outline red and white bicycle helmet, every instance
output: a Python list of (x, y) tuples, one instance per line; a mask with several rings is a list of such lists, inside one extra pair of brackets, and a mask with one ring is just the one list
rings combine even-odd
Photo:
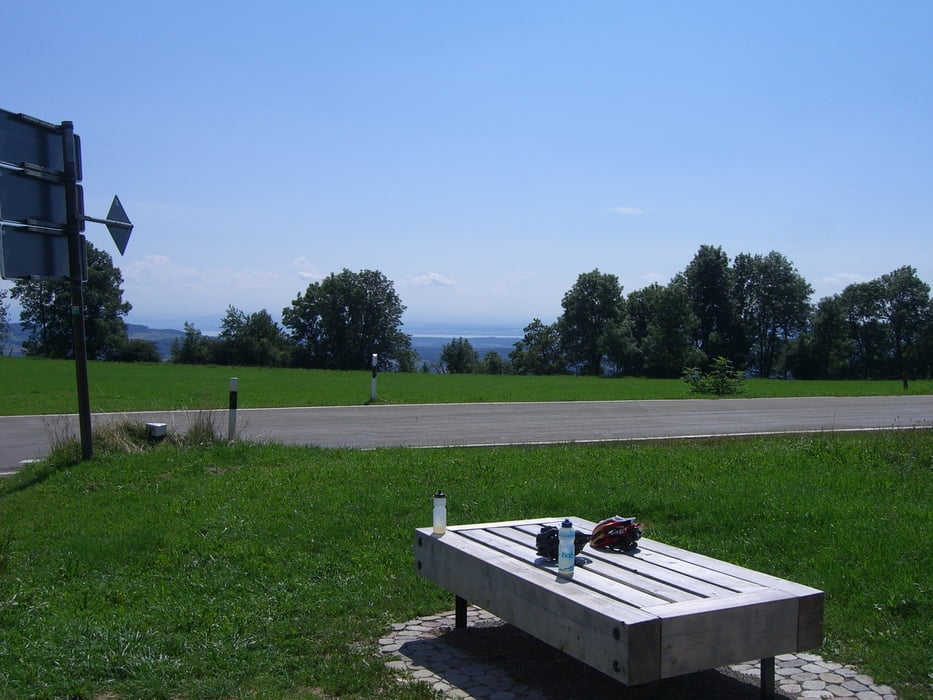
[(601, 549), (608, 549), (616, 551), (629, 551), (635, 548), (637, 540), (642, 536), (641, 526), (634, 517), (626, 518), (619, 516), (613, 516), (599, 522), (592, 532), (590, 542), (591, 546)]

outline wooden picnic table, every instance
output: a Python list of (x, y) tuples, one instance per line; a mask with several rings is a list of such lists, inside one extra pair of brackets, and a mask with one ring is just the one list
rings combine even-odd
[[(434, 535), (431, 528), (416, 528), (414, 550), (417, 573), (456, 595), (457, 625), (465, 626), (467, 600), (625, 684), (633, 685), (761, 658), (762, 697), (774, 697), (774, 656), (816, 648), (823, 643), (823, 591), (642, 537), (632, 552), (603, 551), (587, 545), (576, 559), (574, 576), (570, 580), (557, 576), (556, 564), (537, 556), (535, 537), (543, 525), (559, 526), (563, 518), (542, 518), (504, 522), (449, 526), (444, 535)], [(576, 529), (589, 533), (596, 524), (580, 517), (570, 517)]]

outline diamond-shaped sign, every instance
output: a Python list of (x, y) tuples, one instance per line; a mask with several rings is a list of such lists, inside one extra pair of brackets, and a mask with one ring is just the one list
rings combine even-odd
[(121, 255), (124, 255), (133, 227), (117, 195), (115, 195), (110, 209), (107, 216), (106, 226)]

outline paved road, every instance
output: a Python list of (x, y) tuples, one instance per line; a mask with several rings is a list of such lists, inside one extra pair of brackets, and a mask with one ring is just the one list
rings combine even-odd
[[(842, 431), (933, 426), (933, 395), (892, 397), (749, 399), (469, 404), (412, 405), (262, 409), (240, 409), (237, 426), (240, 437), (289, 444), (368, 448), (383, 446), (435, 447), (457, 445), (491, 445), (657, 439), (723, 435), (750, 435), (793, 432)], [(41, 457), (49, 452), (50, 439), (77, 432), (75, 415), (0, 417), (0, 474), (15, 471), (23, 460)], [(159, 412), (120, 414), (94, 414), (93, 422), (123, 419), (167, 423), (171, 429), (183, 431), (200, 412)], [(227, 434), (229, 414), (223, 409), (210, 414), (219, 434)]]

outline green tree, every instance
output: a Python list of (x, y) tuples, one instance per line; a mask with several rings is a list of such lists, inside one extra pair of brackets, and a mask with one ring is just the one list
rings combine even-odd
[(599, 349), (604, 361), (606, 371), (614, 376), (622, 376), (623, 374), (634, 375), (643, 369), (643, 362), (634, 340), (630, 321), (627, 317), (620, 322), (613, 323), (606, 328), (600, 338)]
[(916, 376), (919, 377), (929, 378), (933, 372), (933, 303), (932, 301), (926, 313), (921, 334), (915, 350), (915, 356)]
[(709, 363), (718, 356), (734, 358), (738, 355), (744, 355), (744, 345), (737, 333), (732, 298), (733, 287), (732, 274), (728, 257), (721, 247), (702, 245), (682, 274), (692, 309), (698, 321), (694, 338), (695, 346), (702, 351)]
[(787, 367), (798, 379), (831, 379), (846, 378), (850, 369), (850, 360), (854, 352), (853, 343), (850, 337), (842, 303), (839, 295), (820, 299), (813, 313), (810, 329), (802, 333), (788, 346)]
[[(123, 318), (133, 307), (122, 299), (122, 275), (109, 254), (96, 248), (87, 242), (88, 280), (83, 286), (83, 293), (87, 358), (93, 360), (117, 359), (128, 342), (126, 325)], [(21, 304), (20, 320), (24, 329), (30, 335), (23, 344), (26, 355), (62, 359), (73, 357), (73, 326), (71, 308), (71, 283), (66, 281), (35, 281), (17, 280), (10, 295)]]
[(508, 365), (497, 351), (488, 351), (483, 357), (481, 363), (482, 372), (486, 374), (498, 375), (505, 374), (508, 370)]
[(869, 378), (926, 376), (930, 369), (930, 324), (933, 317), (929, 285), (919, 279), (913, 267), (904, 266), (877, 279), (847, 286), (842, 293), (820, 300), (814, 313), (810, 332), (802, 335), (795, 346), (791, 362), (795, 374), (803, 378)]
[(514, 374), (548, 375), (565, 373), (567, 364), (560, 343), (560, 335), (556, 324), (544, 324), (540, 319), (536, 318), (523, 329), (524, 336), (521, 341), (514, 343), (514, 348), (509, 354), (512, 370)]
[(205, 336), (189, 322), (184, 322), (184, 338), (173, 340), (171, 348), (171, 362), (181, 364), (210, 364), (214, 362), (217, 339)]
[(423, 371), (424, 367), (419, 367), (419, 363), (420, 359), (418, 353), (410, 345), (410, 337), (408, 337), (408, 346), (404, 345), (404, 339), (402, 346), (394, 351), (393, 357), (390, 364), (388, 366), (389, 369), (396, 369), (401, 372), (408, 372)]
[(247, 314), (231, 305), (221, 323), (221, 331), (214, 354), (220, 364), (244, 366), (280, 367), (288, 364), (290, 360), (290, 344), (284, 332), (265, 309), (251, 314)]
[(874, 378), (883, 376), (886, 372), (891, 341), (889, 336), (890, 330), (881, 320), (882, 290), (878, 279), (868, 282), (852, 284), (847, 286), (840, 295), (840, 305), (846, 321), (853, 351), (850, 361), (850, 371), (859, 378)]
[(638, 376), (645, 374), (645, 359), (643, 348), (654, 313), (653, 299), (659, 285), (653, 284), (647, 287), (631, 292), (626, 298), (626, 321), (631, 339), (630, 355), (625, 365), (625, 374)]
[(880, 319), (889, 327), (894, 369), (897, 375), (906, 378), (917, 374), (921, 364), (918, 354), (920, 342), (923, 337), (930, 308), (930, 286), (919, 279), (914, 268), (910, 266), (905, 266), (880, 277), (879, 284), (880, 297), (879, 312)]
[(811, 310), (809, 299), (813, 289), (782, 254), (772, 250), (767, 256), (744, 254), (736, 256), (733, 266), (733, 306), (749, 351), (747, 366), (756, 369), (761, 377), (771, 377), (775, 372), (779, 359), (790, 341), (806, 329), (810, 318)]
[(129, 339), (113, 359), (120, 362), (131, 362), (160, 363), (162, 358), (155, 343), (144, 339)]
[(823, 299), (818, 303), (812, 319), (812, 330), (815, 348), (815, 354), (819, 361), (817, 378), (841, 378), (845, 376), (853, 350), (853, 343), (848, 333), (844, 311), (838, 295)]
[(562, 348), (570, 366), (577, 368), (582, 375), (598, 375), (602, 373), (602, 364), (607, 340), (606, 333), (621, 324), (624, 318), (624, 300), (617, 276), (595, 270), (581, 274), (572, 288), (565, 293), (561, 303), (563, 311), (557, 322)]
[(473, 373), (479, 364), (479, 357), (469, 340), (460, 337), (443, 346), (440, 357), (441, 362), (445, 365), (447, 372), (454, 374)]
[(72, 357), (73, 333), (71, 310), (71, 291), (68, 283), (39, 281), (16, 281), (11, 291), (11, 297), (21, 303), (20, 320), (21, 328), (29, 334), (22, 344), (25, 355), (60, 359)]
[(356, 274), (345, 268), (340, 274), (331, 274), (320, 282), (311, 283), (282, 313), (283, 326), (290, 330), (290, 339), (297, 346), (296, 357), (298, 365), (309, 367), (348, 370), (369, 369), (372, 353), (379, 353), (379, 368), (387, 369), (399, 366), (413, 365), (410, 336), (401, 331), (401, 318), (405, 308), (394, 289), (394, 285), (379, 271), (363, 270)]
[(696, 334), (697, 320), (691, 309), (689, 298), (683, 280), (679, 278), (664, 288), (656, 283), (630, 294), (626, 301), (627, 317), (631, 323), (634, 348), (633, 363), (640, 365), (640, 372), (651, 377), (675, 378), (681, 376), (685, 367), (703, 364), (704, 356), (691, 343)]

